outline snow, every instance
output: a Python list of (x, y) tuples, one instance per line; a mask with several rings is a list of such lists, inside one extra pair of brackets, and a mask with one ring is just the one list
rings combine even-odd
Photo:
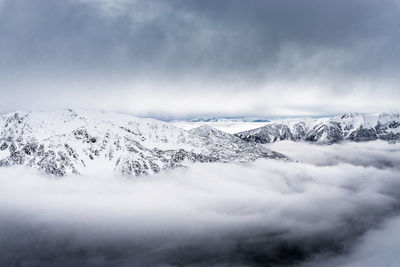
[(49, 172), (57, 172), (57, 176), (71, 173), (92, 173), (102, 169), (113, 172), (144, 174), (150, 174), (165, 169), (180, 166), (186, 160), (206, 162), (219, 161), (241, 161), (254, 160), (261, 157), (269, 157), (286, 158), (278, 153), (272, 152), (261, 146), (254, 146), (232, 135), (214, 130), (212, 134), (207, 136), (194, 132), (190, 132), (165, 122), (152, 119), (141, 118), (119, 113), (67, 109), (59, 111), (19, 112), (4, 115), (0, 120), (0, 145), (4, 144), (16, 146), (14, 151), (7, 149), (0, 154), (0, 166), (6, 166), (16, 164), (22, 164), (30, 166), (37, 166)]
[(261, 127), (267, 124), (267, 122), (257, 122), (235, 121), (229, 121), (224, 120), (220, 121), (215, 121), (207, 122), (201, 121), (197, 122), (183, 121), (173, 121), (170, 123), (180, 128), (187, 130), (189, 130), (205, 125), (212, 127), (225, 132), (232, 134), (239, 132), (257, 128)]
[[(340, 141), (344, 139), (353, 139), (360, 134), (359, 140), (361, 141), (366, 138), (379, 139), (400, 139), (392, 135), (400, 134), (400, 115), (397, 111), (392, 113), (361, 114), (357, 113), (347, 113), (340, 116), (323, 118), (303, 118), (279, 120), (268, 122), (262, 127), (237, 133), (242, 138), (259, 137), (268, 142), (284, 139), (296, 140), (309, 138), (322, 143), (327, 143)], [(290, 131), (288, 134), (284, 132), (282, 127), (286, 127)]]

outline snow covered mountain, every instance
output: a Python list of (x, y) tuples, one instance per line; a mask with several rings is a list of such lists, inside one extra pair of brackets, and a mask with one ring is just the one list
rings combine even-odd
[(59, 176), (73, 173), (82, 174), (94, 172), (111, 173), (118, 173), (126, 175), (139, 175), (156, 173), (162, 170), (182, 166), (187, 162), (213, 162), (217, 161), (228, 162), (254, 160), (258, 158), (271, 158), (289, 160), (286, 156), (269, 150), (261, 146), (245, 142), (235, 136), (218, 131), (211, 128), (203, 128), (195, 129), (189, 132), (168, 123), (152, 119), (137, 118), (132, 116), (113, 113), (82, 111), (77, 112), (68, 109), (56, 112), (17, 112), (5, 115), (0, 118), (0, 166), (21, 165), (29, 166)]
[[(247, 142), (233, 135), (216, 129), (206, 125), (204, 125), (197, 128), (191, 129), (189, 132), (195, 135), (203, 138), (209, 144), (209, 148), (212, 157), (221, 157), (230, 161), (234, 161), (238, 158), (246, 159), (246, 161), (255, 160), (259, 158), (281, 158), (284, 156), (281, 154), (267, 149), (263, 146), (253, 143)], [(213, 143), (218, 144), (217, 146), (212, 145)]]
[(185, 120), (188, 122), (266, 122), (270, 121), (264, 118), (258, 117), (252, 116), (254, 117), (219, 117), (201, 118)]
[(201, 126), (206, 125), (228, 133), (236, 133), (240, 131), (243, 131), (260, 127), (265, 125), (269, 120), (259, 117), (222, 117), (220, 118), (206, 118), (200, 119), (180, 120), (176, 120), (170, 121), (173, 125), (186, 130), (190, 130)]
[(361, 114), (357, 113), (348, 113), (337, 117), (313, 119), (312, 118), (300, 119), (294, 119), (270, 122), (266, 125), (262, 127), (237, 133), (234, 135), (246, 141), (250, 141), (258, 143), (269, 143), (281, 140), (305, 141), (330, 144), (346, 140), (359, 142), (377, 140), (377, 139), (391, 141), (395, 142), (400, 140), (400, 113)]

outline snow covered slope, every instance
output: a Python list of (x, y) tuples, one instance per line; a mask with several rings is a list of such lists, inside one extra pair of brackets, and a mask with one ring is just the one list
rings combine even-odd
[(256, 129), (240, 132), (234, 135), (246, 141), (252, 141), (258, 143), (269, 143), (281, 140), (305, 141), (321, 143), (335, 143), (346, 140), (359, 142), (363, 141), (382, 140), (393, 141), (395, 142), (400, 140), (400, 113), (363, 114), (353, 113), (348, 113), (337, 117), (314, 119), (310, 118), (306, 119), (294, 119), (270, 122), (266, 125)]
[(253, 117), (239, 117), (237, 118), (212, 118), (202, 119), (182, 120), (178, 120), (169, 122), (176, 126), (186, 130), (190, 130), (201, 126), (206, 125), (231, 134), (247, 130), (258, 128), (265, 125), (269, 121), (263, 118)]
[[(221, 157), (228, 160), (233, 161), (239, 158), (248, 161), (254, 160), (260, 158), (285, 158), (285, 156), (279, 153), (267, 149), (263, 146), (253, 143), (246, 142), (239, 138), (233, 135), (219, 130), (206, 125), (204, 125), (193, 129), (188, 132), (201, 137), (209, 144), (209, 150), (213, 157)], [(213, 146), (216, 142), (217, 146)]]
[[(105, 173), (120, 173), (126, 175), (138, 175), (156, 173), (162, 170), (182, 166), (186, 162), (210, 162), (221, 161), (225, 162), (253, 160), (259, 158), (276, 158), (289, 159), (283, 155), (258, 146), (244, 142), (237, 138), (228, 134), (206, 135), (201, 130), (189, 132), (164, 122), (152, 119), (137, 118), (132, 116), (113, 113), (82, 111), (77, 112), (69, 109), (56, 112), (17, 112), (5, 115), (0, 118), (0, 166), (21, 165), (29, 166), (46, 172), (60, 176), (72, 173), (83, 174), (100, 172)], [(237, 146), (226, 140), (236, 140)]]

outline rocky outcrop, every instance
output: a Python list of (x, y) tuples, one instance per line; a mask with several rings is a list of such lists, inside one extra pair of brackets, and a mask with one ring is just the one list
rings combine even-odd
[(208, 136), (203, 129), (194, 130), (189, 132), (164, 122), (113, 113), (64, 110), (57, 112), (16, 112), (2, 116), (0, 120), (0, 167), (16, 165), (28, 166), (58, 176), (63, 176), (69, 174), (83, 174), (93, 171), (114, 173), (132, 176), (152, 174), (164, 170), (183, 166), (188, 163), (193, 163), (249, 161), (261, 158), (272, 158), (288, 160), (284, 155), (271, 151), (261, 146), (245, 142), (239, 138), (210, 128)]
[(264, 126), (256, 129), (240, 132), (235, 135), (243, 140), (258, 143), (269, 143), (281, 140), (304, 141), (328, 144), (341, 142), (346, 140), (351, 141), (360, 142), (378, 140), (384, 140), (394, 142), (400, 141), (400, 113), (365, 114), (349, 113), (338, 117), (314, 119), (295, 119), (271, 122)]

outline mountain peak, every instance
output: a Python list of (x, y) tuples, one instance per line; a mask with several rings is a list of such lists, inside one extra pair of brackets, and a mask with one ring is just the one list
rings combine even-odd
[(355, 112), (350, 112), (346, 113), (343, 113), (340, 117), (339, 115), (340, 119), (351, 118), (352, 118), (362, 115), (362, 114)]
[(343, 141), (357, 141), (355, 142), (377, 140), (400, 141), (400, 117), (396, 111), (392, 113), (371, 114), (347, 113), (338, 117), (311, 119), (295, 119), (288, 121), (273, 121), (264, 126), (257, 129), (240, 132), (235, 135), (246, 141), (250, 141), (260, 143), (269, 143), (281, 140), (304, 141), (322, 143), (335, 143)]
[(212, 162), (216, 161), (229, 162), (254, 160), (258, 158), (273, 158), (289, 160), (283, 155), (269, 150), (264, 147), (245, 142), (234, 136), (215, 129), (208, 126), (204, 126), (189, 132), (168, 123), (152, 119), (139, 118), (123, 114), (91, 111), (75, 111), (67, 109), (55, 112), (37, 112), (21, 113), (17, 112), (0, 117), (0, 166), (22, 165), (34, 168), (60, 176), (72, 173), (83, 174), (101, 169), (107, 172), (115, 172), (126, 175), (139, 175), (155, 173), (162, 170), (182, 166), (188, 162)]

